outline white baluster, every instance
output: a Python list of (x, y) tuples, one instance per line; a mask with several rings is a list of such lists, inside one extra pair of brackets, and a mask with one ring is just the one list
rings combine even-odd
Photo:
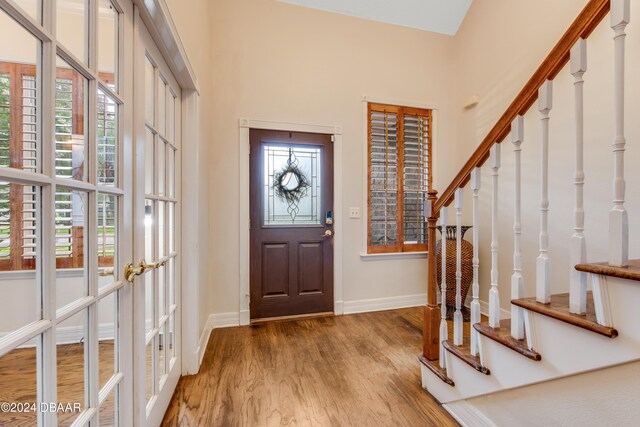
[[(521, 145), (524, 140), (524, 120), (523, 116), (517, 116), (511, 126), (511, 134), (515, 157), (514, 168), (514, 185), (515, 191), (514, 196), (515, 200), (514, 207), (514, 219), (513, 232), (514, 236), (513, 273), (511, 280), (511, 299), (519, 299), (524, 297), (524, 279), (522, 275), (521, 232), (522, 232), (521, 223)], [(512, 304), (511, 307), (511, 334), (514, 339), (524, 339), (524, 314), (523, 309)]]
[(625, 28), (630, 19), (630, 0), (611, 0), (611, 26), (615, 33), (614, 38), (615, 49), (614, 82), (614, 98), (615, 136), (613, 145), (614, 159), (614, 192), (613, 205), (609, 217), (609, 264), (617, 266), (628, 266), (628, 215), (624, 206), (625, 198), (624, 155), (626, 142), (624, 132), (624, 103), (625, 32)]
[(549, 209), (548, 188), (549, 127), (549, 113), (552, 107), (552, 81), (548, 80), (543, 83), (539, 90), (538, 97), (538, 108), (541, 114), (542, 138), (541, 143), (542, 147), (541, 152), (541, 191), (540, 214), (539, 255), (537, 259), (536, 271), (537, 275), (536, 292), (536, 298), (539, 303), (550, 303), (550, 279), (551, 261), (548, 254), (548, 213)]
[(498, 183), (500, 163), (500, 144), (494, 144), (491, 149), (490, 160), (490, 166), (492, 170), (492, 231), (491, 252), (492, 256), (491, 281), (491, 288), (489, 294), (489, 323), (491, 327), (496, 328), (500, 327), (500, 302), (498, 288), (498, 252), (499, 248), (498, 241)]
[(461, 223), (462, 219), (463, 189), (460, 188), (456, 190), (455, 198), (456, 220), (456, 309), (454, 315), (454, 345), (459, 346), (463, 344), (463, 317), (461, 309), (462, 305), (461, 291), (462, 275), (462, 265), (461, 261), (462, 257), (461, 249), (462, 241)]
[(439, 362), (442, 369), (446, 368), (446, 364), (445, 359), (446, 355), (446, 351), (442, 343), (443, 341), (448, 340), (448, 327), (446, 317), (447, 317), (446, 296), (446, 247), (446, 230), (448, 219), (448, 212), (446, 207), (442, 207), (440, 213), (441, 235), (441, 253), (442, 257), (441, 262), (441, 313), (440, 336), (440, 355)]
[(575, 193), (574, 226), (574, 233), (570, 240), (570, 312), (578, 314), (586, 314), (587, 284), (587, 277), (586, 273), (578, 271), (574, 268), (577, 264), (585, 263), (587, 259), (586, 252), (586, 241), (584, 233), (584, 177), (583, 162), (584, 152), (583, 143), (584, 137), (583, 104), (583, 89), (584, 83), (583, 76), (587, 69), (587, 56), (586, 43), (585, 39), (579, 39), (572, 48), (570, 53), (571, 57), (570, 68), (571, 73), (574, 77), (575, 107), (575, 173), (574, 177)]
[(478, 200), (479, 196), (479, 191), (481, 187), (481, 169), (477, 167), (473, 171), (471, 177), (471, 188), (473, 192), (473, 242), (473, 258), (472, 262), (473, 268), (473, 280), (472, 288), (473, 298), (471, 304), (471, 318), (470, 326), (471, 346), (470, 351), (473, 356), (477, 356), (479, 351), (479, 340), (477, 331), (473, 328), (473, 324), (481, 322), (481, 313), (479, 299), (479, 252), (478, 248), (479, 244), (479, 220), (478, 216), (479, 210)]

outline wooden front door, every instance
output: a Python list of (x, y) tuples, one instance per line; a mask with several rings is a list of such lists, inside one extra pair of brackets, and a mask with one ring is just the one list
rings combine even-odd
[(333, 311), (333, 147), (331, 135), (294, 132), (270, 131), (251, 129), (250, 134), (250, 236), (250, 314), (252, 319), (329, 312)]

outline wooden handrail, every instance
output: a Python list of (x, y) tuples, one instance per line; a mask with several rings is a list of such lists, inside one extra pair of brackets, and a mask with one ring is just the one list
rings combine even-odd
[(610, 0), (590, 0), (572, 24), (545, 59), (507, 109), (464, 165), (450, 184), (437, 200), (433, 214), (437, 216), (438, 213), (443, 206), (448, 206), (453, 200), (456, 189), (464, 187), (469, 180), (473, 169), (483, 165), (488, 158), (491, 147), (496, 143), (502, 142), (510, 132), (511, 123), (517, 115), (524, 115), (537, 99), (539, 87), (547, 80), (552, 80), (562, 69), (570, 59), (570, 48), (581, 38), (587, 38), (605, 17), (610, 9)]

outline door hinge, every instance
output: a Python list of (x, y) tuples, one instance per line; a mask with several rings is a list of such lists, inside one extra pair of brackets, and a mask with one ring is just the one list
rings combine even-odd
[(335, 141), (335, 135), (331, 135), (331, 142), (334, 143)]

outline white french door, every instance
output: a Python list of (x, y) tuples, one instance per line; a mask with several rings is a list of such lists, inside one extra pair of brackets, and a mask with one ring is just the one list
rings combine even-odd
[(0, 155), (0, 405), (0, 426), (106, 426), (159, 425), (181, 373), (180, 300), (180, 204), (181, 90), (130, 0), (0, 0)]
[(133, 418), (132, 287), (123, 275), (123, 267), (132, 257), (133, 205), (133, 50), (124, 41), (133, 37), (133, 7), (130, 0), (0, 0), (0, 205), (0, 402), (5, 402), (0, 413), (0, 425), (53, 426), (129, 426)]
[(143, 22), (137, 18), (136, 25), (137, 40), (136, 51), (136, 149), (135, 186), (134, 254), (136, 274), (134, 290), (134, 333), (135, 407), (136, 421), (141, 425), (159, 425), (175, 389), (181, 372), (180, 298), (179, 229), (180, 172), (181, 110), (181, 90)]

